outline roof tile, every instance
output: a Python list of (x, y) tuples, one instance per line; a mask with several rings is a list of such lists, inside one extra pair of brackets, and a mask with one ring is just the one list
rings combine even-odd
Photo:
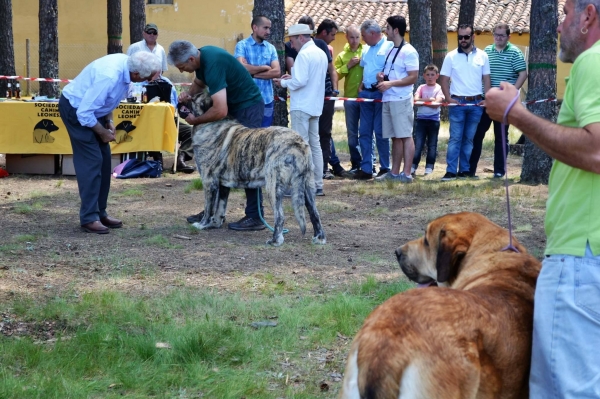
[[(410, 30), (410, 22), (408, 16), (408, 7), (405, 0), (296, 0), (287, 13), (286, 20), (286, 28), (294, 24), (304, 15), (310, 15), (317, 24), (325, 18), (333, 19), (339, 25), (342, 32), (351, 24), (361, 25), (366, 19), (375, 19), (383, 29), (386, 24), (385, 19), (391, 15), (404, 15), (407, 20), (407, 30)], [(505, 22), (511, 26), (511, 31), (520, 34), (530, 32), (529, 18), (530, 19), (531, 0), (477, 0), (474, 28), (476, 32), (491, 32), (496, 23)], [(460, 0), (447, 0), (447, 31), (457, 31), (460, 4)], [(559, 22), (564, 19), (563, 6), (566, 0), (558, 0)]]

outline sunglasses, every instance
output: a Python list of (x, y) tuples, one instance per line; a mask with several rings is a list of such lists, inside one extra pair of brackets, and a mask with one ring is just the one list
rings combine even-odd
[(471, 37), (471, 35), (458, 35), (458, 40), (469, 40)]
[(157, 31), (151, 30), (150, 31), (146, 31), (147, 34), (152, 35), (156, 35), (158, 34)]

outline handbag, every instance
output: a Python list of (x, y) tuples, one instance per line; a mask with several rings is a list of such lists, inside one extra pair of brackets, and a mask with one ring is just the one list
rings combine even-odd
[(162, 173), (162, 164), (157, 161), (143, 160), (139, 160), (134, 158), (127, 161), (120, 171), (117, 170), (118, 166), (115, 170), (116, 178), (122, 179), (131, 178), (143, 177), (154, 178), (161, 177)]
[(164, 80), (158, 79), (147, 83), (145, 87), (147, 95), (148, 101), (158, 96), (162, 102), (170, 102), (171, 96), (172, 85)]

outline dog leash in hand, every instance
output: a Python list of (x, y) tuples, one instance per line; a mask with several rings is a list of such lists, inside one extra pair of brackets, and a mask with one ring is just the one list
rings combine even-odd
[(503, 119), (501, 125), (502, 142), (502, 146), (504, 161), (505, 173), (504, 180), (506, 193), (507, 209), (508, 221), (509, 241), (509, 245), (502, 249), (501, 251), (511, 250), (517, 253), (520, 251), (513, 245), (512, 238), (512, 227), (510, 205), (508, 182), (508, 172), (507, 157), (506, 148), (507, 138), (506, 125), (508, 125), (508, 115), (510, 111), (517, 101), (519, 100), (520, 94), (518, 91), (517, 94), (509, 104), (506, 109), (504, 113)]

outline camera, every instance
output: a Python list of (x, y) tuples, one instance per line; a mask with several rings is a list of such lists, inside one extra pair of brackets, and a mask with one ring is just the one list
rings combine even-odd
[(388, 75), (384, 75), (383, 77), (383, 81), (389, 81), (389, 76)]
[(379, 82), (376, 82), (371, 84), (371, 88), (372, 90), (376, 90), (377, 88), (377, 84), (378, 86)]

